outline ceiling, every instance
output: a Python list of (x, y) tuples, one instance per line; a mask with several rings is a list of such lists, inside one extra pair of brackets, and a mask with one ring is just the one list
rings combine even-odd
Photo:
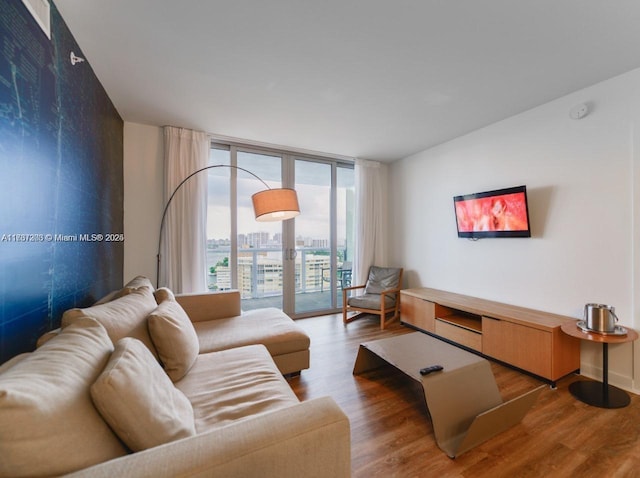
[(396, 160), (521, 112), (587, 86), (640, 67), (640, 2), (634, 0), (215, 0), (53, 0), (124, 121), (156, 125), (174, 125), (242, 139), (338, 155), (388, 161)]

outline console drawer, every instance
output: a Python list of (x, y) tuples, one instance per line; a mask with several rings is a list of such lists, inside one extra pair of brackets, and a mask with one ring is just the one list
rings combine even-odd
[(442, 319), (436, 318), (435, 323), (435, 332), (437, 335), (465, 346), (477, 351), (482, 351), (482, 334), (479, 332), (453, 324)]

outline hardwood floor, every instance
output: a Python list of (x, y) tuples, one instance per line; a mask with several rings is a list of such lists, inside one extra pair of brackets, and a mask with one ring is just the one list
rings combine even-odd
[[(640, 396), (632, 395), (631, 405), (623, 409), (609, 410), (589, 406), (572, 398), (567, 386), (579, 377), (574, 375), (560, 380), (556, 390), (545, 388), (532, 409), (520, 424), (454, 459), (450, 459), (436, 445), (429, 416), (419, 385), (390, 366), (385, 367), (357, 376), (351, 374), (359, 343), (414, 331), (396, 323), (381, 332), (377, 318), (364, 318), (344, 326), (340, 314), (297, 320), (311, 337), (311, 368), (288, 380), (295, 393), (302, 400), (328, 395), (333, 397), (350, 419), (352, 439), (352, 477), (492, 477), (640, 477)], [(508, 400), (536, 387), (543, 382), (499, 364), (491, 363), (503, 400)]]

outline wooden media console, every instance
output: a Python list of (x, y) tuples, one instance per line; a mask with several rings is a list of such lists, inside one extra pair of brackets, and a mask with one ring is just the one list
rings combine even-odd
[(568, 321), (576, 322), (574, 318), (428, 288), (416, 288), (401, 290), (401, 319), (402, 323), (513, 366), (552, 382), (580, 369), (580, 341), (562, 332), (561, 326)]

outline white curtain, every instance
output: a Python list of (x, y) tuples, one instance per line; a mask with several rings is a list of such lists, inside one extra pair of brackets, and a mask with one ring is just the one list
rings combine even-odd
[[(207, 290), (205, 265), (206, 257), (207, 175), (206, 170), (188, 179), (180, 188), (173, 199), (166, 216), (162, 240), (160, 270), (158, 281), (159, 286), (166, 286), (176, 293), (203, 292)], [(164, 159), (165, 175), (164, 188), (165, 204), (181, 182), (190, 174), (208, 165), (210, 142), (207, 134), (186, 129), (166, 126), (164, 130)]]
[(356, 197), (355, 206), (356, 210), (355, 217), (356, 227), (354, 273), (354, 284), (366, 284), (370, 265), (387, 266), (387, 207), (388, 201), (387, 178), (387, 166), (379, 162), (357, 159), (355, 163), (355, 183)]

